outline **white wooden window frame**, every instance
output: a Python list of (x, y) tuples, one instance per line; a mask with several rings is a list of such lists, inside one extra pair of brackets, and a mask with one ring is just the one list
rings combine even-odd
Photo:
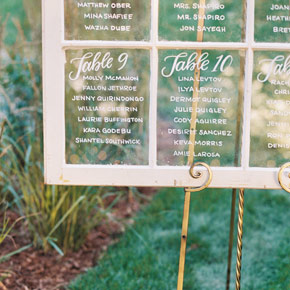
[[(247, 30), (245, 42), (207, 42), (199, 43), (195, 42), (163, 41), (158, 41), (158, 15), (159, 1), (151, 0), (151, 40), (147, 42), (137, 41), (69, 41), (64, 39), (64, 0), (42, 0), (43, 18), (43, 51), (44, 139), (45, 173), (45, 183), (50, 184), (77, 185), (126, 186), (155, 186), (174, 187), (201, 186), (206, 180), (206, 173), (201, 179), (194, 179), (189, 175), (189, 166), (157, 166), (156, 162), (157, 154), (156, 138), (157, 116), (157, 91), (158, 69), (158, 49), (176, 49), (180, 48), (193, 49), (213, 49), (244, 50), (246, 54), (245, 81), (242, 140), (241, 155), (241, 167), (212, 167), (213, 177), (210, 187), (225, 188), (236, 188), (281, 189), (278, 180), (278, 174), (279, 168), (267, 168), (249, 167), (250, 149), (250, 127), (252, 79), (254, 50), (275, 51), (290, 50), (290, 44), (284, 43), (254, 43), (254, 19), (255, 1), (247, 0), (247, 19), (246, 24)], [(66, 164), (65, 157), (65, 50), (71, 48), (143, 48), (150, 49), (151, 67), (149, 139), (149, 166), (103, 165), (74, 165)]]

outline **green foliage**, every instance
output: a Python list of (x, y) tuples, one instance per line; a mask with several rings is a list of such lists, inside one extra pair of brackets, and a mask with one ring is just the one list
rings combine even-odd
[[(11, 170), (11, 161), (6, 153), (13, 145), (13, 149), (17, 155), (28, 147), (29, 140), (28, 136), (35, 135), (35, 141), (41, 146), (42, 140), (41, 126), (42, 122), (41, 109), (41, 79), (40, 75), (41, 69), (40, 63), (41, 51), (41, 27), (34, 24), (40, 21), (40, 2), (34, 3), (30, 0), (24, 0), (23, 3), (26, 11), (35, 12), (27, 17), (20, 17), (25, 11), (22, 7), (22, 1), (11, 1), (1, 6), (0, 17), (0, 48), (1, 52), (0, 59), (0, 123), (2, 126), (1, 134), (3, 142), (0, 145), (0, 190), (3, 195), (11, 192), (7, 178), (13, 183), (13, 178)], [(7, 40), (10, 36), (12, 28), (13, 32), (12, 40)], [(16, 198), (15, 203), (20, 206)], [(12, 15), (8, 14), (11, 10)], [(8, 198), (10, 201), (13, 197)]]
[[(0, 111), (0, 194), (5, 195), (9, 194), (10, 206), (17, 207), (20, 215), (25, 216), (34, 245), (41, 247), (46, 251), (53, 248), (60, 254), (64, 254), (71, 250), (77, 249), (81, 245), (90, 229), (99, 224), (107, 213), (103, 208), (103, 198), (109, 194), (101, 189), (86, 187), (48, 186), (43, 183), (42, 105), (41, 86), (41, 26), (34, 23), (41, 23), (40, 17), (41, 13), (40, 6), (42, 1), (25, 0), (21, 1), (11, 0), (10, 3), (1, 4), (0, 19)], [(10, 230), (7, 219), (5, 217), (2, 236), (7, 236)], [(11, 11), (12, 15), (8, 15), (7, 11)]]
[[(0, 201), (0, 246), (9, 235), (12, 230), (17, 223), (25, 217), (21, 217), (17, 219), (12, 223), (11, 224), (10, 219), (11, 218), (7, 217), (7, 212), (8, 204), (6, 200), (6, 197), (2, 197), (4, 198)], [(7, 254), (3, 255), (0, 256), (0, 263), (7, 260), (8, 259), (12, 256), (25, 250), (32, 246), (31, 245), (27, 245), (27, 246), (21, 248)], [(0, 276), (0, 280), (1, 282), (1, 278)]]
[[(102, 208), (102, 199), (103, 191), (88, 187), (46, 186), (43, 181), (42, 155), (40, 151), (40, 147), (34, 140), (30, 140), (27, 150), (23, 150), (17, 143), (13, 143), (7, 154), (11, 163), (11, 168), (12, 180), (7, 177), (8, 189), (13, 193), (15, 202), (27, 218), (28, 226), (35, 246), (41, 246), (46, 251), (53, 248), (61, 255), (65, 254), (68, 250), (72, 250), (76, 249), (81, 245), (89, 231), (98, 224), (105, 214)], [(13, 140), (5, 138), (9, 141)]]
[[(16, 223), (17, 223), (17, 219), (12, 225), (9, 225), (10, 219), (8, 218), (7, 217), (6, 209), (2, 210), (2, 220), (0, 224), (0, 246), (7, 237), (13, 228)], [(4, 200), (0, 202), (0, 206), (5, 202)]]
[[(136, 217), (134, 226), (129, 228), (118, 244), (112, 246), (96, 268), (90, 270), (72, 283), (69, 289), (108, 289), (112, 290), (123, 289), (129, 290), (142, 289), (176, 289), (180, 243), (180, 237), (184, 197), (183, 190), (177, 189), (169, 189), (161, 191), (144, 211)], [(288, 226), (290, 218), (289, 206), (290, 206), (289, 194), (282, 191), (269, 191), (245, 190), (244, 230), (243, 243), (242, 289), (290, 289), (290, 278), (289, 274), (290, 266), (290, 232)], [(225, 289), (227, 264), (227, 253), (230, 216), (231, 190), (212, 189), (192, 194), (191, 203), (185, 272), (184, 289), (189, 290)], [(231, 285), (230, 289), (234, 289), (235, 275), (235, 264), (236, 252), (234, 248), (233, 255)]]

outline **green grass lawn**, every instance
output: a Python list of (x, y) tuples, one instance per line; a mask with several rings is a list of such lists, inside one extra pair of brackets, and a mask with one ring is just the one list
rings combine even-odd
[[(128, 228), (126, 234), (121, 238), (120, 242), (111, 247), (96, 267), (72, 282), (69, 289), (102, 289), (106, 290), (135, 289), (176, 289), (178, 268), (181, 227), (184, 197), (183, 190), (179, 189), (164, 189), (154, 198), (153, 202), (136, 217), (134, 226)], [(243, 262), (242, 271), (242, 289), (290, 289), (290, 194), (280, 191), (268, 191), (246, 190), (245, 197)], [(227, 252), (230, 212), (231, 190), (220, 190), (210, 189), (192, 195), (184, 289), (225, 289), (227, 261)], [(234, 289), (236, 251), (234, 251), (234, 258), (232, 272), (231, 289)]]

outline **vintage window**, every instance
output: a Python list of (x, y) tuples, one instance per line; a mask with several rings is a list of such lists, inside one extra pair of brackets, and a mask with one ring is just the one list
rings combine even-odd
[[(91, 1), (81, 0), (43, 0), (43, 60), (45, 155), (45, 179), (48, 184), (163, 186), (199, 186), (206, 180), (206, 173), (201, 179), (194, 179), (189, 175), (190, 127), (195, 120), (194, 160), (206, 162), (213, 170), (212, 187), (273, 188), (280, 188), (277, 176), (280, 167), (290, 159), (290, 27), (290, 6), (288, 0), (271, 1), (267, 0), (186, 0), (182, 1), (164, 0)], [(197, 108), (193, 109), (192, 103), (197, 101)], [(191, 116), (196, 109), (196, 120)]]

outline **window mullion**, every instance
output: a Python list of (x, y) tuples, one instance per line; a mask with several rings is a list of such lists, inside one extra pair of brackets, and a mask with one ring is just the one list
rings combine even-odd
[(252, 87), (253, 65), (254, 51), (253, 53), (254, 39), (254, 17), (255, 2), (251, 0), (247, 0), (247, 9), (246, 38), (246, 42), (248, 47), (246, 55), (245, 80), (244, 108), (243, 123), (243, 133), (242, 142), (241, 157), (242, 155), (241, 162), (241, 166), (245, 169), (249, 168), (250, 148), (250, 134), (251, 112), (251, 105)]

